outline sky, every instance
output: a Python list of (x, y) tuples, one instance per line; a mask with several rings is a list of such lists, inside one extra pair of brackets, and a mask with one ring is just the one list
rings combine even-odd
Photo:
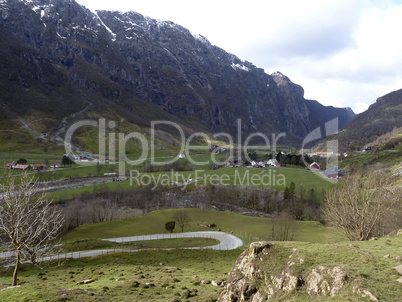
[(194, 34), (199, 34), (207, 38), (211, 43), (263, 69), (269, 74), (279, 71), (304, 88), (305, 98), (316, 100), (323, 104), (338, 107), (351, 107), (357, 114), (365, 111), (377, 98), (395, 90), (402, 89), (402, 0), (251, 0), (247, 1), (207, 0), (202, 1), (174, 0), (78, 0), (79, 3), (92, 10), (101, 10), (134, 11), (155, 19), (170, 20), (187, 28)]

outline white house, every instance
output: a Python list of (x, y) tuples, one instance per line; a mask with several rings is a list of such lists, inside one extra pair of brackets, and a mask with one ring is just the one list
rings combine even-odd
[(185, 154), (179, 154), (179, 158), (185, 158), (186, 157)]
[(58, 162), (55, 162), (51, 164), (50, 167), (54, 169), (60, 168), (61, 166), (62, 165)]
[(253, 167), (258, 168), (265, 168), (265, 164), (261, 161), (252, 161), (251, 164)]
[(274, 167), (280, 167), (280, 165), (277, 160), (278, 159), (270, 159), (267, 161), (267, 165)]

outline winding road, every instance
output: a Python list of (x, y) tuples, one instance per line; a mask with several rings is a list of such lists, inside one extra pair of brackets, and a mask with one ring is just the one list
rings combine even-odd
[[(194, 247), (182, 248), (185, 249), (201, 249), (224, 250), (231, 250), (243, 246), (243, 241), (234, 235), (223, 232), (211, 231), (205, 231), (201, 232), (189, 232), (181, 233), (163, 234), (145, 235), (137, 236), (102, 239), (102, 240), (114, 242), (128, 242), (139, 241), (154, 240), (180, 238), (211, 238), (220, 241), (220, 243), (214, 246)], [(132, 252), (141, 251), (145, 249), (134, 249), (125, 248), (121, 249), (103, 249), (72, 252), (50, 256), (38, 259), (38, 261), (44, 261), (74, 258), (94, 257), (114, 252)], [(0, 258), (7, 258), (13, 255), (10, 251), (5, 253), (0, 253)], [(175, 248), (165, 248), (159, 250), (172, 250)], [(10, 265), (10, 262), (6, 261), (2, 265)]]

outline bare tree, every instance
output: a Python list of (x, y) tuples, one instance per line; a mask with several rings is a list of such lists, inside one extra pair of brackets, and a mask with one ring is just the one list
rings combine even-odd
[(326, 201), (323, 210), (323, 219), (330, 225), (340, 228), (349, 240), (367, 240), (373, 236), (378, 236), (381, 232), (379, 228), (382, 222), (392, 210), (397, 200), (396, 191), (386, 187), (385, 176), (368, 173), (364, 174), (356, 173), (343, 178), (338, 183), (336, 187), (328, 192), (326, 196)]
[(294, 221), (292, 215), (286, 212), (282, 212), (282, 213), (277, 216), (279, 217), (273, 218), (272, 217), (271, 224), (272, 222), (271, 229), (271, 236), (272, 240), (279, 241), (289, 241), (293, 240), (295, 233), (296, 226)]
[(190, 218), (188, 212), (187, 212), (183, 210), (180, 210), (176, 212), (175, 213), (173, 216), (173, 220), (178, 224), (181, 229), (182, 233), (184, 230), (184, 226), (189, 222)]
[(8, 177), (5, 184), (0, 185), (0, 231), (8, 236), (12, 247), (15, 252), (16, 260), (12, 284), (14, 287), (17, 283), (17, 277), (20, 267), (22, 261), (27, 260), (35, 264), (37, 259), (45, 254), (52, 248), (50, 245), (57, 237), (63, 222), (62, 216), (55, 206), (50, 203), (42, 193), (35, 195), (38, 190), (32, 176), (25, 174), (20, 177)]

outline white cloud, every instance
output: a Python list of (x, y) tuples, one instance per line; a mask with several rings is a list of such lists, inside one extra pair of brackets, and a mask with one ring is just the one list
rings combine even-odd
[(351, 107), (357, 112), (364, 110), (379, 97), (394, 90), (402, 89), (402, 41), (399, 36), (402, 25), (402, 1), (382, 0), (297, 0), (267, 1), (260, 0), (244, 2), (223, 0), (217, 1), (207, 0), (203, 1), (165, 0), (129, 1), (123, 0), (105, 1), (77, 0), (91, 9), (132, 10), (153, 18), (170, 20), (206, 37), (212, 43), (265, 69), (268, 74), (278, 70), (285, 74), (294, 82), (304, 86), (306, 98), (315, 99), (326, 105)]

